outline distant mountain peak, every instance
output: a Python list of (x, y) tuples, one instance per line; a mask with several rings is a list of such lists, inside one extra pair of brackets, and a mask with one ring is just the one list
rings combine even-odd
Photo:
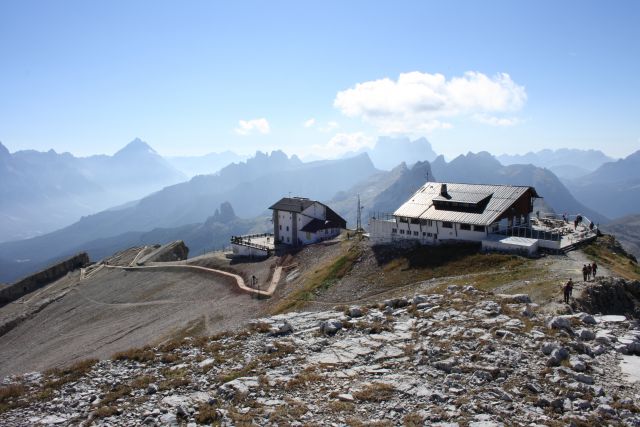
[(0, 142), (0, 159), (12, 157), (8, 149)]
[(157, 153), (150, 145), (140, 139), (140, 138), (136, 138), (133, 140), (124, 147), (114, 154), (114, 157), (119, 156), (137, 154), (148, 154), (157, 155)]

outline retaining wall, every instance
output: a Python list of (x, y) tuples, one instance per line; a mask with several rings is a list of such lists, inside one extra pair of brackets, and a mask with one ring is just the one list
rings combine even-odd
[(0, 288), (0, 307), (18, 299), (25, 295), (43, 287), (59, 279), (64, 276), (69, 272), (87, 265), (91, 262), (87, 253), (83, 252), (49, 267), (46, 269), (25, 278), (11, 285)]

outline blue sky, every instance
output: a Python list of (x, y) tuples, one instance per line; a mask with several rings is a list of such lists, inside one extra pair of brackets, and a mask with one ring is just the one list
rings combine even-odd
[(165, 155), (200, 154), (229, 149), (242, 153), (281, 148), (290, 153), (334, 156), (350, 149), (372, 144), (379, 135), (427, 136), (437, 151), (451, 157), (464, 152), (486, 150), (495, 154), (564, 147), (600, 149), (613, 156), (624, 156), (640, 148), (640, 1), (434, 2), (223, 2), (165, 1), (54, 1), (1, 1), (0, 7), (0, 141), (12, 151), (27, 149), (69, 151), (78, 155), (112, 153), (137, 136)]

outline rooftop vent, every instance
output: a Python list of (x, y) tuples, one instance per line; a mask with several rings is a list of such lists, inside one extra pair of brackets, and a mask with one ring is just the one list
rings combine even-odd
[(447, 196), (447, 184), (443, 183), (442, 185), (441, 183), (440, 195), (443, 196)]

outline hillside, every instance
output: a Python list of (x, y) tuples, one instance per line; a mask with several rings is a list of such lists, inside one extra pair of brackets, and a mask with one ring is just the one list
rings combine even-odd
[[(133, 291), (125, 284), (119, 287), (120, 297), (85, 287), (66, 293), (70, 297), (91, 292), (98, 300), (89, 304), (106, 328), (110, 312), (119, 311), (124, 329), (115, 336), (125, 343), (129, 334), (141, 340), (137, 348), (120, 351), (107, 360), (90, 359), (44, 372), (8, 377), (0, 391), (0, 423), (7, 426), (56, 423), (96, 425), (177, 424), (183, 423), (280, 425), (300, 422), (347, 425), (415, 425), (453, 423), (468, 425), (565, 425), (636, 425), (640, 420), (636, 397), (640, 390), (632, 365), (640, 353), (640, 333), (632, 321), (617, 317), (595, 316), (585, 313), (550, 315), (548, 305), (534, 304), (527, 295), (493, 294), (442, 276), (437, 280), (394, 289), (394, 294), (369, 293), (369, 298), (341, 299), (339, 305), (328, 301), (313, 312), (293, 312), (263, 318), (264, 308), (288, 301), (223, 298), (223, 304), (234, 303), (233, 315), (250, 310), (256, 318), (239, 331), (205, 336), (209, 325), (230, 320), (238, 327), (237, 318), (216, 319), (211, 311), (198, 317), (198, 311), (214, 300), (191, 301), (193, 314), (180, 309), (189, 297), (182, 285), (180, 302), (170, 300), (178, 289), (169, 285), (150, 294), (148, 288)], [(170, 304), (195, 320), (162, 344), (145, 346), (140, 333), (166, 323), (149, 316)], [(306, 248), (318, 261), (296, 274), (310, 275), (304, 286), (320, 279), (318, 269), (328, 258), (346, 256), (350, 263), (363, 264), (364, 259), (347, 255), (365, 248), (352, 241)], [(318, 288), (306, 290), (307, 299), (324, 294), (347, 281), (355, 266), (329, 270), (334, 277), (323, 277)], [(493, 266), (478, 262), (473, 264), (487, 273), (507, 274), (501, 268), (521, 262), (517, 257), (491, 255)], [(55, 339), (78, 340), (93, 324), (76, 325)], [(421, 267), (444, 274), (452, 265), (419, 257), (414, 260), (429, 263)], [(607, 289), (621, 284), (604, 278), (592, 286)], [(300, 253), (291, 259), (300, 270), (307, 255)], [(395, 259), (390, 251), (377, 258), (384, 264)], [(141, 279), (138, 272), (119, 272), (118, 281), (127, 275)], [(137, 328), (128, 332), (135, 307)], [(476, 256), (469, 252), (456, 261), (465, 262)], [(480, 271), (465, 271), (466, 281)], [(138, 295), (136, 305), (126, 299)], [(1, 345), (1, 352), (17, 351)], [(87, 310), (78, 305), (80, 317)], [(108, 310), (99, 305), (109, 300)], [(190, 294), (194, 281), (185, 289)]]
[(640, 259), (640, 214), (638, 215), (631, 215), (623, 217), (602, 226), (604, 232), (614, 235), (617, 240), (621, 242), (625, 249), (639, 259)]

